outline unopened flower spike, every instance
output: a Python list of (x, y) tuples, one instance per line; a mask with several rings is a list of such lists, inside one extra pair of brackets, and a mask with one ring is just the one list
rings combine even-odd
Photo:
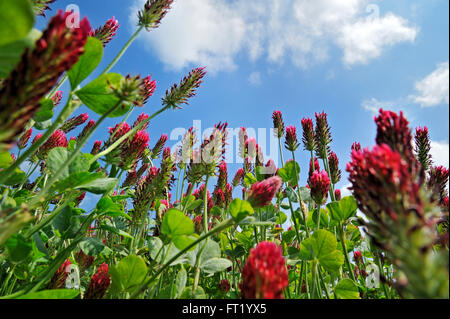
[(416, 129), (415, 136), (415, 149), (416, 155), (424, 170), (427, 171), (430, 167), (432, 163), (430, 151), (431, 151), (431, 144), (429, 136), (428, 127), (420, 127)]
[(167, 142), (168, 138), (169, 137), (165, 134), (163, 134), (159, 139), (151, 151), (151, 153), (152, 159), (156, 159), (160, 156), (166, 142)]
[(160, 25), (161, 21), (167, 13), (171, 6), (174, 0), (147, 0), (145, 4), (143, 9), (138, 12), (138, 21), (139, 19), (138, 25), (146, 28), (147, 32), (148, 31), (153, 28), (157, 28)]
[(94, 126), (95, 126), (96, 122), (94, 120), (90, 120), (83, 129), (81, 133), (77, 136), (77, 140), (81, 140), (90, 133)]
[(199, 88), (203, 78), (206, 74), (205, 67), (194, 69), (186, 76), (182, 79), (179, 85), (175, 84), (168, 90), (166, 92), (166, 96), (162, 100), (162, 104), (167, 107), (175, 109), (180, 108), (180, 104), (188, 104), (188, 99), (195, 96), (196, 89)]
[(50, 9), (49, 4), (51, 4), (55, 2), (57, 0), (31, 0), (33, 8), (35, 14), (38, 15), (45, 17), (46, 17), (45, 11), (47, 10), (51, 10), (51, 7)]
[(298, 141), (297, 137), (296, 128), (295, 126), (289, 126), (286, 128), (286, 132), (285, 145), (286, 149), (287, 149), (292, 152), (296, 151), (300, 144)]
[(88, 113), (84, 113), (77, 116), (73, 117), (67, 120), (61, 125), (60, 130), (61, 130), (66, 133), (67, 133), (73, 130), (79, 126), (83, 124), (87, 121), (89, 117)]
[(303, 135), (302, 140), (304, 145), (304, 149), (310, 151), (310, 152), (315, 150), (315, 140), (314, 125), (312, 119), (308, 118), (302, 118), (301, 123), (303, 131)]
[(327, 113), (323, 112), (318, 114), (318, 113), (315, 114), (316, 120), (315, 142), (316, 150), (316, 155), (321, 159), (325, 159), (329, 153), (329, 145), (332, 141), (330, 130), (327, 119)]
[(282, 138), (284, 135), (285, 126), (282, 118), (282, 114), (281, 111), (274, 111), (272, 116), (274, 128), (274, 133), (277, 138)]

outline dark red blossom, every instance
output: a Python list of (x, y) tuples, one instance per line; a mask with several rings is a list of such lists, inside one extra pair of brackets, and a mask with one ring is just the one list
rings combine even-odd
[(68, 269), (67, 269), (71, 264), (71, 263), (70, 259), (66, 259), (58, 269), (53, 275), (48, 286), (48, 289), (62, 289), (69, 274)]
[(288, 126), (286, 129), (285, 148), (292, 152), (294, 152), (298, 148), (300, 144), (298, 142), (296, 131), (296, 127), (294, 126)]
[(362, 261), (362, 255), (360, 251), (354, 251), (353, 257), (354, 259), (357, 263), (361, 263)]
[(341, 191), (338, 189), (336, 189), (334, 194), (335, 198), (336, 201), (340, 201), (341, 199)]
[(245, 265), (242, 270), (242, 281), (239, 286), (241, 291), (242, 298), (247, 299), (283, 299), (283, 290), (288, 286), (288, 274), (281, 247), (271, 242), (260, 242), (258, 246), (250, 251), (250, 255)]
[(251, 188), (249, 192), (248, 200), (252, 205), (252, 206), (257, 208), (266, 206), (270, 204), (273, 198), (281, 187), (282, 186), (282, 182), (281, 178), (277, 176), (272, 177), (267, 179), (263, 181), (254, 183)]
[(91, 133), (92, 130), (96, 124), (96, 121), (92, 120), (90, 120), (85, 126), (80, 134), (77, 136), (77, 140), (81, 140), (87, 136), (87, 135)]
[(339, 168), (339, 161), (337, 156), (332, 150), (329, 154), (328, 160), (330, 173), (331, 175), (331, 181), (333, 184), (337, 184), (340, 181), (341, 177), (341, 171)]
[(242, 183), (245, 175), (244, 169), (240, 168), (241, 169), (238, 169), (233, 179), (232, 183), (233, 187), (236, 187)]
[(308, 182), (314, 172), (316, 171), (320, 171), (320, 167), (319, 162), (317, 158), (318, 157), (314, 157), (314, 162), (312, 158), (311, 157), (309, 165)]
[(318, 206), (322, 205), (326, 200), (328, 196), (328, 192), (330, 188), (330, 180), (325, 170), (319, 171), (314, 171), (309, 181), (309, 185), (311, 190), (311, 196)]
[(282, 113), (279, 111), (274, 111), (272, 116), (274, 128), (274, 133), (277, 138), (281, 138), (284, 136), (284, 132), (285, 126), (282, 117)]
[(447, 185), (449, 178), (449, 169), (442, 166), (435, 167), (431, 167), (429, 171), (428, 187), (433, 193), (433, 200), (437, 200), (441, 203), (446, 196), (447, 198)]
[(70, 29), (66, 25), (66, 19), (73, 13), (69, 12), (64, 13), (60, 10), (57, 15), (52, 18), (47, 28), (36, 42), (34, 49), (26, 48), (17, 66), (3, 83), (0, 89), (0, 150), (11, 148), (17, 139), (23, 132), (25, 126), (39, 109), (42, 98), (50, 91), (64, 72), (68, 70), (76, 63), (83, 52), (90, 28), (88, 20), (84, 19), (80, 22), (79, 27)]
[(230, 282), (226, 279), (224, 279), (220, 281), (219, 285), (219, 289), (222, 293), (226, 293), (230, 291)]
[[(141, 113), (143, 114), (140, 114), (134, 123), (132, 127), (133, 128), (137, 127), (138, 125), (144, 121), (149, 118), (149, 115), (145, 113)], [(141, 128), (141, 130), (146, 130), (148, 128), (149, 122), (146, 122)]]
[(424, 128), (418, 127), (420, 128), (416, 128), (415, 137), (415, 150), (418, 160), (421, 164), (424, 170), (427, 171), (432, 164), (430, 152), (431, 150), (431, 144), (427, 127), (422, 127)]
[(351, 147), (351, 150), (357, 151), (361, 150), (361, 146), (359, 142), (354, 142)]
[(93, 263), (95, 259), (95, 257), (93, 256), (89, 256), (84, 253), (83, 250), (80, 250), (75, 253), (75, 261), (77, 262), (79, 266), (82, 271), (85, 270), (90, 267)]
[(141, 83), (141, 88), (142, 104), (145, 104), (152, 95), (153, 95), (156, 88), (156, 82), (155, 80), (151, 80), (151, 76), (148, 76), (144, 78)]
[(97, 155), (99, 152), (101, 148), (102, 143), (103, 142), (98, 140), (96, 141), (95, 141), (92, 149), (90, 153), (93, 155)]
[(90, 284), (84, 296), (84, 299), (101, 299), (103, 298), (111, 283), (108, 266), (105, 262), (98, 267), (97, 272), (93, 275), (91, 279)]
[(67, 147), (68, 143), (67, 138), (64, 132), (60, 130), (55, 130), (49, 138), (39, 149), (37, 154), (38, 158), (43, 159), (45, 158), (50, 150), (57, 147)]
[(303, 135), (302, 140), (304, 145), (304, 149), (310, 151), (314, 151), (315, 149), (315, 140), (314, 125), (312, 119), (308, 118), (304, 118), (301, 120), (301, 124), (303, 129)]
[(156, 159), (160, 156), (166, 142), (167, 142), (168, 138), (169, 137), (165, 134), (163, 134), (158, 140), (151, 152), (151, 155), (153, 159)]

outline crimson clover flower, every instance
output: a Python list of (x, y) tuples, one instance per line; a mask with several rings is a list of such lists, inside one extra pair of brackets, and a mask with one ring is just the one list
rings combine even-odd
[(340, 201), (341, 199), (341, 191), (338, 189), (336, 189), (334, 193), (335, 199), (336, 201)]
[(242, 183), (245, 175), (245, 173), (244, 169), (240, 168), (239, 168), (236, 173), (232, 181), (232, 182), (233, 187), (236, 187)]
[(55, 130), (52, 134), (48, 139), (46, 142), (44, 142), (38, 150), (37, 155), (40, 160), (45, 159), (45, 158), (50, 150), (54, 148), (61, 147), (67, 147), (68, 145), (68, 141), (66, 136), (64, 132), (60, 130)]
[(274, 128), (274, 133), (277, 138), (281, 138), (284, 136), (284, 132), (285, 126), (282, 117), (282, 113), (279, 111), (274, 111), (272, 116)]
[(89, 34), (92, 37), (94, 37), (101, 41), (104, 47), (109, 43), (116, 34), (117, 31), (120, 25), (119, 26), (118, 20), (115, 19), (115, 17), (113, 17), (107, 21), (104, 25), (94, 30), (91, 30)]
[(329, 124), (328, 125), (327, 114), (324, 112), (320, 113), (315, 113), (316, 121), (315, 143), (316, 147), (316, 155), (321, 159), (325, 159), (329, 151), (329, 145), (332, 141)]
[(427, 171), (432, 164), (430, 152), (431, 148), (431, 143), (429, 138), (428, 127), (422, 127), (424, 128), (418, 127), (420, 128), (416, 128), (415, 137), (415, 151), (417, 155), (418, 160), (421, 164), (424, 170)]
[(248, 138), (248, 135), (246, 130), (245, 127), (241, 127), (238, 134), (239, 142), (239, 156), (243, 159), (247, 158), (247, 153), (246, 142)]
[(340, 181), (341, 177), (341, 171), (339, 168), (339, 161), (337, 155), (332, 151), (331, 151), (328, 158), (330, 173), (331, 181), (333, 184), (337, 184)]
[(21, 137), (20, 137), (18, 142), (17, 145), (19, 149), (23, 149), (27, 147), (27, 144), (32, 134), (33, 129), (31, 128), (29, 129), (23, 133)]
[(81, 140), (86, 136), (89, 134), (96, 124), (96, 121), (92, 120), (90, 120), (85, 126), (82, 131), (77, 137), (77, 140)]
[(96, 273), (92, 277), (88, 289), (84, 295), (84, 299), (101, 299), (103, 298), (111, 283), (110, 276), (108, 272), (109, 270), (108, 264), (102, 263), (98, 268)]
[(140, 179), (136, 186), (135, 191), (135, 196), (133, 201), (134, 211), (132, 215), (133, 221), (134, 224), (140, 223), (149, 206), (158, 195), (161, 195), (161, 187), (157, 183), (157, 177), (160, 173), (160, 169), (153, 167), (148, 170), (146, 175)]
[(122, 147), (122, 151), (120, 155), (121, 161), (119, 167), (125, 170), (132, 169), (141, 158), (145, 150), (148, 146), (149, 139), (149, 135), (146, 131), (142, 130), (136, 133), (131, 140), (127, 140), (126, 145)]
[(54, 107), (58, 106), (60, 103), (62, 99), (62, 96), (63, 92), (61, 91), (57, 91), (51, 98), (51, 99), (53, 102), (54, 103)]
[[(138, 125), (144, 121), (149, 118), (149, 115), (145, 113), (141, 113), (133, 124), (132, 128), (134, 128), (138, 126)], [(141, 129), (144, 130), (148, 129), (149, 123), (148, 121), (147, 123), (145, 123)]]
[(319, 162), (317, 158), (318, 157), (315, 157), (310, 159), (309, 167), (308, 178), (308, 182), (315, 171), (320, 171), (320, 167)]
[(166, 142), (167, 142), (168, 138), (169, 137), (165, 134), (163, 134), (158, 140), (155, 145), (151, 151), (151, 155), (152, 159), (156, 159), (160, 156)]
[(93, 263), (95, 259), (95, 257), (93, 256), (89, 256), (84, 253), (83, 250), (80, 250), (75, 253), (75, 260), (79, 266), (81, 271), (83, 271), (90, 267)]
[(300, 144), (298, 142), (296, 131), (296, 127), (294, 126), (288, 126), (286, 129), (285, 146), (289, 151), (294, 152), (298, 148)]
[(361, 150), (361, 146), (359, 142), (354, 142), (351, 147), (352, 152), (353, 150), (355, 151), (359, 151)]
[(250, 254), (242, 270), (242, 281), (239, 286), (241, 291), (242, 298), (247, 299), (283, 299), (283, 291), (289, 283), (287, 270), (281, 247), (271, 242), (260, 242), (256, 248), (251, 249)]
[(230, 282), (226, 279), (222, 279), (219, 284), (219, 290), (223, 293), (225, 294), (230, 291)]
[(282, 186), (282, 182), (281, 178), (277, 176), (273, 176), (260, 182), (257, 182), (253, 184), (249, 192), (248, 200), (252, 205), (252, 206), (256, 208), (260, 208), (266, 206), (270, 204), (273, 198)]
[(98, 140), (96, 141), (95, 141), (92, 149), (90, 153), (93, 155), (97, 155), (100, 151), (102, 143), (103, 142)]
[(314, 151), (315, 149), (315, 140), (314, 125), (312, 119), (308, 118), (304, 118), (301, 120), (301, 124), (303, 129), (303, 135), (302, 140), (304, 145), (304, 149), (310, 151)]
[(318, 206), (322, 205), (326, 200), (328, 196), (328, 192), (330, 188), (330, 180), (326, 171), (322, 170), (323, 171), (314, 171), (309, 181), (309, 185), (311, 190), (311, 196), (315, 202)]
[(132, 104), (136, 106), (143, 106), (147, 101), (153, 94), (155, 90), (156, 86), (156, 81), (152, 81), (150, 75), (143, 79), (139, 75), (133, 76), (129, 75), (122, 78), (119, 84), (115, 86), (110, 83), (109, 84), (110, 93), (116, 96), (117, 98), (126, 103)]
[(70, 273), (66, 270), (71, 264), (71, 263), (70, 259), (66, 259), (58, 269), (53, 275), (47, 288), (50, 289), (62, 289), (69, 274)]
[(442, 166), (438, 166), (436, 167), (431, 167), (429, 173), (428, 184), (428, 188), (432, 191), (433, 195), (433, 200), (438, 199), (441, 204), (442, 204), (445, 197), (447, 197), (447, 185), (449, 178), (449, 169)]
[(145, 4), (143, 9), (138, 12), (138, 21), (139, 19), (138, 25), (146, 28), (147, 32), (152, 28), (156, 28), (160, 25), (161, 21), (170, 9), (173, 2), (173, 0), (148, 0)]
[(66, 133), (67, 133), (73, 130), (79, 126), (83, 124), (87, 121), (89, 117), (88, 113), (84, 113), (74, 117), (73, 117), (67, 120), (61, 125), (60, 130), (61, 130)]
[(188, 99), (195, 96), (195, 91), (199, 88), (203, 78), (206, 74), (205, 67), (194, 69), (186, 76), (182, 79), (179, 85), (175, 84), (167, 91), (165, 96), (162, 100), (162, 104), (167, 107), (175, 109), (180, 108), (180, 104), (188, 104)]
[(64, 13), (60, 10), (57, 15), (52, 18), (48, 26), (36, 43), (34, 49), (26, 48), (17, 66), (3, 83), (0, 89), (0, 151), (9, 149), (23, 132), (26, 125), (29, 121), (40, 108), (42, 99), (53, 87), (64, 72), (68, 70), (76, 63), (83, 52), (90, 28), (89, 22), (86, 18), (81, 21), (79, 28), (67, 28), (65, 19), (72, 13), (68, 12)]

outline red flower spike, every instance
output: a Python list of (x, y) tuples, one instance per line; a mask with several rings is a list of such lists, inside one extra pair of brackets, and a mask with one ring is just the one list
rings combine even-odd
[(418, 160), (421, 164), (424, 170), (427, 171), (432, 164), (430, 152), (431, 150), (431, 144), (427, 127), (422, 128), (416, 128), (415, 137), (415, 150)]
[(258, 246), (250, 251), (250, 255), (245, 265), (242, 270), (242, 281), (239, 286), (241, 291), (242, 298), (247, 299), (283, 299), (283, 290), (288, 286), (288, 272), (286, 268), (285, 260), (282, 253), (282, 248), (271, 242), (260, 242)]
[(57, 147), (67, 147), (68, 143), (67, 138), (64, 132), (60, 130), (56, 130), (49, 138), (39, 149), (37, 155), (39, 159), (44, 159), (47, 155), (50, 150)]
[(321, 206), (326, 200), (328, 196), (328, 192), (330, 188), (330, 180), (325, 170), (320, 171), (315, 171), (311, 177), (309, 183), (311, 190), (311, 196), (318, 206)]
[(23, 149), (27, 147), (28, 142), (32, 134), (33, 129), (31, 128), (28, 130), (24, 132), (26, 133), (23, 133), (18, 142), (17, 145), (19, 149)]
[[(144, 113), (140, 114), (134, 123), (132, 127), (133, 128), (137, 127), (140, 123), (149, 118), (149, 115)], [(141, 129), (142, 130), (146, 130), (148, 128), (149, 124), (149, 122), (145, 123)]]
[(320, 113), (315, 113), (316, 121), (315, 143), (316, 149), (316, 155), (320, 158), (325, 160), (327, 153), (329, 153), (329, 145), (332, 141), (329, 124), (328, 125), (327, 114), (324, 112)]
[(361, 146), (359, 142), (354, 142), (351, 147), (351, 150), (354, 151), (359, 151), (361, 150)]
[(334, 194), (335, 198), (336, 201), (340, 201), (341, 199), (341, 191), (338, 189), (336, 189)]
[(73, 130), (79, 126), (83, 124), (87, 121), (89, 117), (88, 113), (84, 113), (72, 118), (67, 120), (61, 125), (60, 130), (61, 130), (66, 133), (67, 133)]
[(252, 205), (254, 207), (258, 208), (266, 206), (270, 204), (273, 198), (282, 186), (282, 181), (280, 177), (274, 176), (263, 181), (259, 182), (253, 184), (249, 192), (248, 200)]
[(100, 151), (102, 143), (102, 141), (97, 140), (94, 144), (92, 149), (90, 153), (93, 155), (97, 155)]
[(93, 275), (91, 279), (90, 284), (84, 296), (84, 299), (102, 299), (106, 293), (111, 283), (110, 276), (108, 272), (109, 268), (107, 264), (103, 263), (98, 267), (97, 272)]
[(304, 149), (310, 151), (314, 151), (315, 149), (315, 140), (314, 125), (312, 119), (308, 118), (304, 118), (301, 120), (301, 124), (303, 129), (303, 136), (302, 140), (304, 145)]
[(231, 285), (230, 287), (230, 282), (226, 279), (224, 279), (220, 281), (219, 286), (219, 290), (223, 293), (225, 294), (230, 291)]
[(92, 120), (90, 120), (83, 129), (81, 133), (77, 136), (77, 140), (81, 140), (87, 136), (94, 127), (96, 125), (96, 121)]
[(94, 37), (101, 41), (104, 47), (109, 43), (116, 34), (117, 31), (120, 25), (118, 24), (118, 20), (115, 19), (115, 17), (113, 17), (107, 21), (104, 25), (100, 27), (95, 30), (91, 30), (89, 34), (92, 37)]
[(69, 274), (68, 270), (67, 272), (67, 266), (68, 268), (71, 264), (71, 263), (70, 259), (66, 259), (54, 274), (52, 277), (48, 286), (48, 289), (62, 289)]
[(138, 11), (138, 17), (139, 21), (138, 25), (146, 28), (147, 32), (148, 31), (153, 28), (157, 28), (160, 25), (161, 21), (170, 9), (173, 2), (173, 0), (148, 0), (145, 4), (143, 10)]
[(341, 171), (339, 168), (339, 161), (337, 155), (333, 152), (331, 151), (328, 158), (329, 166), (331, 176), (331, 181), (333, 184), (337, 184), (340, 181), (341, 177)]
[(279, 111), (274, 111), (272, 116), (274, 128), (274, 133), (275, 137), (280, 138), (281, 138), (284, 136), (284, 132), (285, 126), (282, 117), (282, 113)]
[(167, 142), (168, 138), (169, 137), (165, 134), (163, 134), (159, 139), (153, 148), (151, 152), (152, 159), (156, 159), (160, 156), (166, 142)]
[(300, 144), (298, 142), (297, 137), (296, 130), (295, 126), (289, 126), (286, 128), (286, 132), (285, 145), (286, 149), (287, 149), (292, 152), (296, 151)]
[(4, 81), (0, 89), (0, 126), (2, 130), (0, 141), (0, 151), (9, 149), (23, 132), (25, 126), (40, 108), (42, 99), (53, 87), (64, 72), (68, 70), (76, 63), (83, 52), (90, 28), (88, 20), (84, 18), (80, 23), (80, 27), (71, 29), (66, 26), (66, 20), (72, 13), (68, 12), (64, 13), (60, 10), (57, 15), (52, 18), (47, 28), (32, 50), (26, 48), (17, 66)]
[(362, 255), (360, 251), (355, 251), (353, 255), (354, 260), (358, 263), (361, 263), (362, 261)]
[(243, 177), (244, 179), (245, 173), (244, 171), (241, 167), (236, 173), (234, 178), (233, 179), (232, 183), (233, 187), (237, 187), (239, 185), (243, 182)]
[(54, 104), (54, 107), (58, 106), (60, 103), (62, 99), (62, 95), (63, 93), (62, 91), (58, 91), (51, 97), (53, 98), (51, 98)]

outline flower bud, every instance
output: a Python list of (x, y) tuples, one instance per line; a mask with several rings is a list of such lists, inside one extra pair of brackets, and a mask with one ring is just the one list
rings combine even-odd
[(300, 144), (298, 142), (297, 137), (296, 130), (295, 126), (289, 126), (286, 128), (286, 132), (285, 145), (286, 149), (287, 149), (292, 152), (296, 151)]
[(30, 129), (24, 132), (20, 138), (17, 144), (17, 145), (19, 149), (23, 149), (27, 147), (27, 144), (31, 136), (33, 130), (31, 127)]
[(162, 104), (169, 108), (175, 109), (180, 108), (180, 104), (188, 104), (188, 99), (195, 96), (195, 91), (199, 88), (203, 78), (206, 74), (205, 68), (197, 68), (192, 70), (189, 74), (182, 79), (179, 85), (175, 84), (171, 87), (171, 89), (166, 91), (166, 95), (163, 99)]
[(330, 180), (325, 170), (320, 171), (322, 172), (315, 171), (311, 177), (309, 183), (311, 190), (311, 196), (318, 206), (321, 206), (326, 200), (328, 196), (328, 192), (330, 188)]
[(274, 128), (274, 133), (277, 138), (281, 138), (284, 136), (284, 132), (285, 126), (282, 117), (282, 113), (279, 111), (274, 111), (272, 116)]
[(302, 140), (304, 145), (305, 150), (312, 151), (316, 150), (315, 149), (315, 138), (314, 127), (312, 119), (308, 118), (303, 118), (301, 121), (302, 126), (303, 130), (303, 136)]
[(92, 276), (89, 287), (84, 295), (84, 299), (101, 299), (103, 298), (111, 283), (108, 266), (105, 262), (98, 267), (98, 268), (96, 273)]
[(120, 25), (118, 24), (118, 20), (115, 19), (115, 17), (113, 17), (107, 21), (104, 25), (100, 27), (95, 30), (91, 30), (89, 34), (92, 37), (94, 37), (101, 41), (104, 47), (109, 43), (116, 34), (117, 31)]
[(253, 184), (250, 190), (248, 200), (252, 205), (252, 206), (256, 208), (260, 208), (266, 206), (270, 204), (273, 198), (281, 187), (282, 186), (282, 182), (281, 177), (275, 176), (265, 180), (261, 182), (257, 182)]

